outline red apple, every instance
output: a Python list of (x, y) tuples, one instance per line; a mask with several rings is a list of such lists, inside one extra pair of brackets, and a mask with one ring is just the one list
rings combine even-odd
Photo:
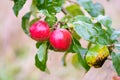
[(30, 34), (31, 38), (37, 41), (44, 41), (49, 39), (50, 33), (50, 29), (48, 23), (44, 21), (38, 21), (34, 23), (34, 25), (33, 23), (29, 29)]
[(71, 36), (71, 34), (68, 30), (64, 29), (57, 29), (53, 31), (50, 36), (50, 44), (53, 45), (51, 46), (57, 50), (64, 51), (65, 51), (70, 47), (72, 39)]

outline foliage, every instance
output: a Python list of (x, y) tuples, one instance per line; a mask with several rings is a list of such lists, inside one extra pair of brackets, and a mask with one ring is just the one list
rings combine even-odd
[(26, 1), (27, 0), (13, 0), (14, 2), (14, 4), (13, 9), (16, 16), (18, 16), (19, 12), (23, 7)]
[(119, 76), (120, 76), (120, 70), (119, 66), (120, 62), (120, 54), (119, 53), (115, 54), (116, 53), (112, 52), (112, 56), (113, 64), (115, 68), (115, 69)]
[[(72, 43), (70, 47), (66, 52), (65, 50), (65, 55), (63, 59), (63, 61), (64, 61), (68, 53), (72, 53), (76, 54), (77, 58), (79, 63), (76, 64), (81, 64), (86, 70), (87, 72), (90, 68), (90, 67), (85, 59), (87, 54), (89, 54), (89, 56), (99, 56), (99, 53), (100, 51), (101, 53), (100, 55), (102, 58), (104, 55), (104, 54), (108, 56), (108, 55), (112, 56), (113, 65), (119, 76), (120, 74), (120, 70), (119, 66), (118, 66), (120, 62), (119, 58), (120, 58), (119, 54), (115, 54), (117, 53), (112, 51), (114, 51), (114, 49), (116, 49), (120, 50), (118, 37), (120, 37), (120, 32), (118, 31), (117, 31), (111, 27), (112, 21), (110, 17), (105, 15), (105, 11), (103, 6), (99, 3), (93, 3), (93, 1), (91, 0), (77, 0), (77, 2), (76, 2), (69, 0), (32, 0), (32, 5), (31, 3), (30, 11), (23, 16), (22, 19), (22, 28), (24, 32), (28, 35), (29, 35), (29, 31), (28, 30), (30, 25), (34, 23), (35, 21), (43, 19), (42, 18), (41, 14), (45, 16), (45, 19), (44, 19), (50, 26), (51, 30), (53, 30), (60, 25), (60, 28), (64, 28), (69, 30), (71, 32), (72, 36)], [(48, 50), (48, 49), (56, 51), (51, 47), (51, 46), (49, 42), (37, 42), (36, 47), (37, 49), (38, 47), (38, 51), (35, 57), (35, 65), (42, 71), (46, 71), (47, 67), (47, 60), (48, 54), (47, 56)], [(22, 9), (26, 1), (27, 0), (14, 0), (14, 3), (13, 10), (16, 16), (18, 16), (19, 11)], [(88, 41), (88, 46), (89, 47), (85, 48), (82, 47), (80, 42), (79, 42), (82, 38), (87, 41)], [(64, 16), (60, 21), (56, 16), (57, 12), (58, 14), (59, 12), (63, 12)], [(98, 45), (106, 46), (101, 50), (99, 51), (99, 49)], [(70, 4), (70, 5), (66, 7), (63, 5), (67, 3), (65, 2), (69, 2)], [(108, 48), (110, 53), (109, 55), (108, 53)], [(94, 63), (96, 60), (96, 58), (94, 58)], [(107, 52), (106, 53), (102, 53), (103, 52)], [(94, 45), (95, 47), (92, 46)], [(95, 63), (98, 64), (100, 63)]]

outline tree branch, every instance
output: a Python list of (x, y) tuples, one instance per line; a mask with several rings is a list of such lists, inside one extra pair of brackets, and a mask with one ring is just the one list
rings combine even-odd
[(62, 7), (61, 11), (66, 15), (67, 15), (67, 14), (66, 10)]
[(70, 0), (65, 0), (71, 3), (79, 5), (77, 2)]

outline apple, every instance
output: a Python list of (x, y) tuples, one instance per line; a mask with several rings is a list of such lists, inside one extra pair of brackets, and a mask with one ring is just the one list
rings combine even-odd
[(64, 51), (68, 50), (71, 44), (72, 39), (71, 34), (68, 30), (64, 29), (57, 29), (55, 30), (51, 33), (50, 38), (49, 40), (51, 45), (55, 50)]
[(34, 23), (33, 23), (29, 29), (30, 35), (31, 38), (37, 41), (45, 41), (49, 39), (50, 33), (50, 29), (48, 23), (44, 21), (38, 21)]

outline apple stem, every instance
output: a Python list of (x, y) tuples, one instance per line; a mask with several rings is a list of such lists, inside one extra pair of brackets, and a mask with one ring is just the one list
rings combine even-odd
[(60, 23), (59, 20), (55, 25), (54, 23), (53, 29), (55, 30), (59, 28), (60, 26), (59, 27)]
[(54, 30), (57, 29), (61, 28), (60, 27), (60, 25), (65, 25), (65, 23), (60, 21), (58, 21), (53, 27)]

